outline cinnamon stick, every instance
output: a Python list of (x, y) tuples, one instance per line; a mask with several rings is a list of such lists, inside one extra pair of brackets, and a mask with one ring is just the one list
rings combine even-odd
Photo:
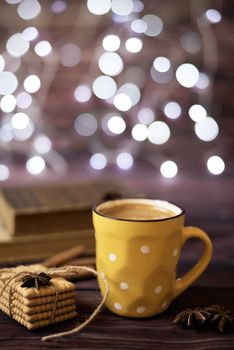
[(54, 255), (43, 261), (41, 264), (46, 267), (55, 267), (60, 266), (68, 262), (73, 259), (77, 258), (84, 253), (86, 249), (85, 246), (81, 245), (76, 245), (76, 246), (72, 248), (62, 252)]

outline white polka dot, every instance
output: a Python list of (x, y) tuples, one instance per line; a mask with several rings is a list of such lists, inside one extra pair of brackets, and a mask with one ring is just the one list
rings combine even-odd
[(109, 254), (109, 259), (111, 262), (115, 262), (117, 259), (117, 258), (116, 254), (112, 253)]
[(136, 312), (140, 314), (145, 312), (146, 308), (143, 306), (139, 306), (136, 310)]
[(128, 290), (129, 289), (129, 285), (125, 282), (121, 282), (120, 284), (120, 288), (123, 290)]
[(163, 286), (159, 285), (154, 289), (156, 290), (154, 290), (156, 294), (160, 294), (162, 291), (162, 287)]
[(146, 254), (150, 253), (151, 250), (149, 246), (145, 245), (143, 247), (142, 245), (140, 249), (143, 254)]
[(176, 247), (173, 251), (173, 256), (175, 257), (178, 253), (178, 249)]
[(162, 304), (162, 308), (165, 308), (168, 303), (168, 301), (166, 299)]
[(114, 305), (115, 309), (118, 310), (122, 310), (122, 305), (120, 303), (116, 302)]

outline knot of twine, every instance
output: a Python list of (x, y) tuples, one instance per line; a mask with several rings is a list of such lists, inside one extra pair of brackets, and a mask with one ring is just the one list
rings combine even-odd
[[(84, 271), (89, 272), (98, 277), (104, 282), (105, 288), (105, 292), (99, 304), (87, 320), (82, 323), (74, 328), (68, 331), (58, 333), (47, 336), (41, 338), (42, 341), (48, 341), (60, 338), (77, 333), (88, 325), (100, 312), (108, 296), (109, 292), (109, 287), (108, 283), (104, 274), (100, 273), (93, 269), (85, 266), (66, 266), (64, 267), (53, 268), (46, 270), (46, 274), (52, 278), (61, 277), (67, 279), (72, 278), (74, 279), (79, 277), (80, 272)], [(28, 275), (33, 275), (32, 271), (25, 270), (20, 272), (14, 272), (14, 268), (9, 269), (5, 268), (0, 269), (0, 280), (5, 284), (0, 292), (0, 298), (5, 290), (9, 285), (8, 304), (8, 308), (10, 316), (12, 316), (12, 300), (13, 288), (17, 282), (19, 282), (24, 277)], [(58, 296), (58, 291), (56, 287), (52, 284), (55, 288), (55, 299), (53, 307), (52, 312), (51, 322), (53, 322), (55, 314), (57, 304)], [(6, 277), (1, 276), (6, 273), (10, 275)]]

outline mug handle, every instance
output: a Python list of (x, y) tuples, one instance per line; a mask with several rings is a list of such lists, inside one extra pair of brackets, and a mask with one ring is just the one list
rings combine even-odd
[(183, 227), (182, 234), (182, 247), (188, 239), (193, 238), (198, 238), (203, 242), (204, 248), (201, 258), (199, 260), (191, 270), (184, 275), (181, 279), (176, 279), (173, 294), (173, 298), (177, 297), (180, 294), (197, 279), (206, 268), (208, 264), (211, 259), (212, 253), (212, 244), (208, 236), (204, 231), (199, 228), (191, 226)]

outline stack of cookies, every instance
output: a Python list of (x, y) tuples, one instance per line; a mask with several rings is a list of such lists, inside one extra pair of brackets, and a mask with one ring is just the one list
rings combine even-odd
[[(7, 314), (30, 330), (45, 326), (75, 317), (77, 315), (76, 308), (75, 285), (72, 283), (61, 277), (57, 277), (49, 278), (49, 282), (48, 285), (39, 285), (31, 286), (32, 282), (34, 283), (35, 277), (24, 275), (24, 281), (26, 276), (27, 284), (17, 278), (10, 281), (12, 274), (11, 272), (1, 273), (0, 280), (0, 309)], [(46, 273), (46, 268), (41, 265), (34, 265), (31, 270), (33, 273), (44, 272)], [(18, 273), (19, 277), (21, 269), (14, 269), (14, 273)]]

